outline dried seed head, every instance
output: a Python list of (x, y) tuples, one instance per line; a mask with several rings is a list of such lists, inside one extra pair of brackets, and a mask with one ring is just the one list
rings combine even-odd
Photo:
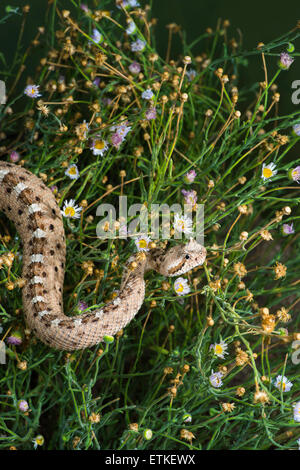
[(269, 398), (267, 393), (263, 390), (257, 390), (254, 395), (254, 403), (259, 403), (264, 404), (269, 403)]
[(242, 397), (245, 393), (246, 391), (244, 387), (238, 387), (236, 391), (236, 395), (240, 397)]

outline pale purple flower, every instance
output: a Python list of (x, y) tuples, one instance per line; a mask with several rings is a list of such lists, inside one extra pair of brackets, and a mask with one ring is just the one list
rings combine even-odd
[(112, 102), (111, 98), (107, 97), (104, 97), (103, 100), (102, 99), (104, 105), (106, 106), (110, 106)]
[(298, 136), (300, 136), (300, 123), (298, 123), (294, 125), (293, 128), (294, 133)]
[(293, 169), (290, 170), (288, 174), (289, 174), (290, 179), (297, 182), (299, 185), (300, 181), (300, 166), (298, 166)]
[(296, 422), (300, 422), (300, 401), (299, 401), (297, 402), (296, 402), (293, 408), (294, 419)]
[(285, 224), (283, 224), (282, 228), (282, 232), (284, 235), (288, 235), (296, 233), (295, 232), (293, 226), (293, 222), (291, 225)]
[(84, 12), (88, 13), (89, 11), (89, 9), (87, 5), (85, 4), (81, 4), (80, 7)]
[(184, 189), (181, 191), (184, 196), (184, 197), (186, 204), (189, 204), (193, 206), (197, 203), (197, 195), (196, 191), (192, 190), (187, 191)]
[(127, 137), (126, 136), (131, 129), (131, 126), (127, 126), (128, 122), (127, 121), (123, 124), (115, 125), (110, 128), (110, 130), (117, 133), (123, 137)]
[(126, 238), (128, 236), (127, 225), (125, 224), (121, 224), (119, 230), (119, 237), (122, 238)]
[(55, 195), (57, 193), (58, 189), (59, 188), (55, 185), (52, 185), (50, 188), (50, 189)]
[(31, 98), (36, 98), (42, 96), (39, 92), (39, 85), (35, 85), (34, 84), (30, 85), (27, 85), (24, 91), (24, 94)]
[(154, 95), (151, 89), (148, 89), (144, 91), (141, 96), (142, 96), (142, 98), (146, 100), (150, 100), (152, 99)]
[(98, 43), (101, 42), (102, 38), (102, 34), (95, 28), (94, 27), (92, 34), (91, 38), (92, 38), (94, 42)]
[(184, 178), (187, 183), (193, 183), (197, 175), (196, 171), (193, 169), (191, 170), (185, 174)]
[(114, 147), (118, 148), (125, 139), (126, 136), (131, 129), (131, 126), (127, 126), (127, 121), (126, 123), (117, 125), (116, 126), (112, 126), (110, 130), (114, 132), (113, 133), (110, 138), (111, 142)]
[(186, 71), (186, 75), (189, 81), (193, 81), (197, 75), (197, 74), (196, 70), (192, 69)]
[(99, 87), (100, 81), (100, 79), (101, 78), (97, 77), (92, 81), (94, 82), (92, 82), (95, 87)]
[(27, 401), (22, 399), (18, 401), (18, 406), (19, 410), (23, 412), (27, 412), (29, 408), (28, 402)]
[(147, 43), (139, 39), (138, 38), (135, 42), (131, 43), (131, 49), (133, 52), (137, 52), (142, 51), (145, 49), (146, 44)]
[(209, 380), (212, 386), (216, 388), (220, 388), (223, 384), (222, 380), (223, 376), (223, 374), (221, 371), (217, 372), (214, 372), (212, 369), (212, 372), (209, 378)]
[(115, 133), (111, 135), (111, 141), (112, 145), (116, 148), (120, 148), (119, 147), (123, 141), (125, 139), (122, 136), (117, 133)]
[(6, 340), (8, 344), (14, 345), (18, 346), (18, 345), (22, 344), (22, 338), (21, 334), (17, 331), (14, 331), (8, 338), (7, 336), (7, 340)]
[(88, 308), (88, 304), (83, 301), (79, 301), (77, 307), (79, 311), (83, 311), (87, 309)]
[(137, 62), (135, 62), (135, 61), (131, 63), (129, 67), (129, 70), (132, 74), (136, 74), (140, 73), (141, 69), (141, 65)]
[[(139, 7), (140, 5), (138, 1), (136, 0), (123, 0), (120, 2), (123, 8), (130, 8)], [(121, 8), (120, 5), (117, 4), (117, 7), (120, 8)]]
[(10, 154), (10, 160), (15, 163), (19, 161), (20, 157), (19, 153), (16, 151), (12, 151)]
[(294, 59), (286, 52), (282, 52), (280, 55), (280, 59), (278, 64), (280, 68), (284, 70), (288, 70), (291, 65), (294, 61)]
[(183, 422), (188, 423), (192, 422), (192, 415), (188, 413), (185, 413), (182, 418), (183, 420)]
[(128, 25), (126, 29), (126, 33), (129, 35), (133, 34), (136, 30), (137, 29), (136, 27), (136, 23), (135, 25), (134, 21), (129, 21)]
[(145, 116), (146, 114), (146, 119), (149, 120), (155, 119), (157, 114), (156, 112), (156, 108), (155, 107), (151, 107), (146, 111)]

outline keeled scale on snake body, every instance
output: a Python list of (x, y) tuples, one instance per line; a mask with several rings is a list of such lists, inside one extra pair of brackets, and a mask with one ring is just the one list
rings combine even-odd
[(27, 281), (22, 291), (24, 313), (28, 328), (44, 343), (56, 349), (71, 350), (82, 349), (97, 344), (107, 335), (113, 336), (130, 322), (139, 310), (144, 300), (145, 290), (144, 273), (152, 268), (164, 276), (178, 276), (204, 263), (206, 256), (206, 249), (192, 239), (185, 245), (177, 245), (166, 251), (155, 249), (147, 253), (138, 253), (128, 261), (136, 261), (136, 268), (132, 270), (127, 266), (118, 297), (101, 308), (73, 317), (64, 316), (62, 294), (64, 279), (66, 247), (65, 236), (61, 212), (51, 190), (36, 176), (22, 167), (8, 162), (0, 161), (0, 208), (15, 224), (23, 243), (23, 266), (22, 277)]

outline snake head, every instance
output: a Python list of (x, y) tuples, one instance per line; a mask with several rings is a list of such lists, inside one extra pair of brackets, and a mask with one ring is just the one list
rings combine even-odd
[(167, 277), (171, 276), (171, 277), (180, 275), (185, 273), (198, 266), (203, 264), (206, 258), (206, 249), (201, 245), (191, 238), (188, 243), (184, 245), (183, 244), (177, 245), (169, 249), (164, 256), (158, 269), (161, 274)]

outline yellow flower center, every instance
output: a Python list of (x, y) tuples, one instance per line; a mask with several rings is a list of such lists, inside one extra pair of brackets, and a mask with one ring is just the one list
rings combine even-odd
[(76, 174), (76, 168), (75, 167), (71, 167), (69, 170), (69, 174), (74, 175)]
[(182, 292), (183, 290), (183, 285), (180, 283), (177, 288), (177, 292)]
[(72, 207), (67, 207), (65, 210), (66, 217), (67, 216), (71, 216), (72, 218), (75, 214), (75, 209)]
[(103, 140), (96, 140), (94, 144), (94, 147), (98, 150), (102, 150), (105, 146), (105, 144)]
[(220, 345), (216, 345), (215, 348), (215, 353), (217, 354), (221, 354), (223, 351), (223, 347)]
[(147, 241), (144, 239), (143, 239), (139, 241), (139, 247), (142, 248), (146, 248), (147, 246)]
[(267, 168), (264, 168), (263, 171), (263, 175), (265, 178), (269, 178), (271, 177), (273, 173), (271, 169)]
[(286, 387), (286, 384), (283, 382), (280, 383), (280, 389), (281, 387), (284, 392)]

